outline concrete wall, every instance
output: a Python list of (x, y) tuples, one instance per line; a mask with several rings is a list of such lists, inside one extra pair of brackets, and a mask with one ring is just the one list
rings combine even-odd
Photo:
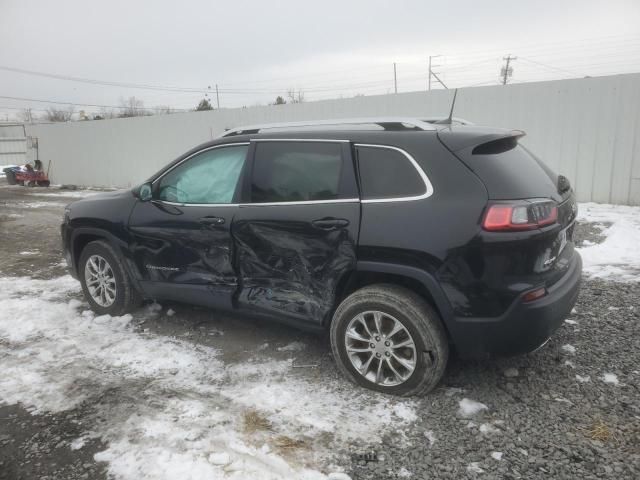
[[(521, 129), (528, 133), (522, 141), (557, 171), (566, 175), (572, 182), (580, 200), (624, 204), (640, 204), (640, 139), (640, 73), (614, 76), (459, 89), (455, 115), (478, 124)], [(52, 159), (51, 176), (54, 183), (71, 183), (90, 186), (128, 186), (136, 184), (188, 149), (223, 133), (225, 128), (257, 123), (370, 116), (440, 116), (448, 114), (452, 91), (437, 90), (429, 92), (417, 92), (322, 101), (291, 105), (257, 107), (100, 121), (34, 125), (27, 128), (27, 133), (39, 139), (40, 157), (45, 165)]]

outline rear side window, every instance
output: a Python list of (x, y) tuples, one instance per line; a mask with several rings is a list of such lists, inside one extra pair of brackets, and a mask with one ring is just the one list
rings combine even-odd
[(417, 169), (410, 160), (403, 152), (393, 148), (385, 147), (356, 145), (361, 187), (361, 199), (366, 200), (383, 200), (418, 197), (428, 193), (428, 187)]
[(320, 142), (257, 142), (251, 185), (251, 198), (253, 203), (290, 202), (303, 201), (317, 201), (338, 199), (340, 195), (340, 184), (343, 166), (342, 149), (340, 143)]

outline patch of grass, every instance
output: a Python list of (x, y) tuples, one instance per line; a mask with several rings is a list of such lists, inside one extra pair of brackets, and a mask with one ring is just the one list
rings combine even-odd
[(613, 434), (609, 428), (602, 420), (598, 419), (590, 428), (584, 429), (586, 436), (592, 440), (596, 440), (604, 442), (609, 440), (613, 438)]
[(300, 449), (304, 449), (308, 448), (307, 443), (303, 440), (298, 439), (294, 439), (285, 435), (278, 435), (274, 440), (275, 448), (281, 452), (290, 452), (294, 450)]
[(272, 430), (272, 426), (268, 419), (261, 413), (254, 409), (250, 409), (245, 411), (243, 415), (244, 430), (248, 433), (251, 433), (259, 431), (268, 431)]

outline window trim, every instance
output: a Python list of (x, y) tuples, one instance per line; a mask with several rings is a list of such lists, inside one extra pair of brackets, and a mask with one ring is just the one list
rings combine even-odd
[[(286, 206), (305, 205), (328, 204), (353, 203), (360, 202), (360, 197), (353, 197), (353, 198), (318, 200), (290, 201), (274, 202), (251, 202), (238, 204), (242, 207), (255, 206)], [(250, 140), (251, 143), (264, 142), (309, 142), (336, 143), (340, 145), (345, 144), (350, 144), (351, 140), (341, 139), (326, 139), (304, 138), (300, 139), (292, 138), (259, 138)], [(255, 151), (254, 151), (251, 165), (252, 169), (255, 164)], [(341, 152), (343, 164), (343, 168), (347, 162)], [(247, 174), (251, 180), (252, 171)]]
[[(422, 168), (414, 158), (409, 153), (402, 149), (394, 146), (377, 144), (354, 143), (354, 147), (376, 148), (393, 150), (398, 152), (405, 156), (410, 162), (418, 173), (422, 180), (425, 186), (425, 193), (416, 196), (394, 197), (383, 198), (361, 199), (360, 202), (364, 204), (373, 203), (385, 203), (400, 202), (413, 201), (425, 199), (433, 195), (434, 191), (433, 187), (428, 177)], [(360, 168), (360, 160), (358, 157), (358, 168)]]
[[(199, 154), (215, 149), (226, 147), (245, 146), (249, 146), (251, 142), (235, 142), (231, 143), (227, 143), (208, 147), (197, 151), (176, 163), (164, 171), (150, 183), (155, 191), (155, 184), (161, 180), (162, 178), (173, 170)], [(239, 203), (209, 203), (205, 204), (185, 203), (173, 202), (157, 199), (152, 199), (154, 201), (169, 205), (185, 207), (189, 206), (198, 207), (236, 207), (240, 205)], [(248, 154), (245, 158), (245, 165), (248, 158)], [(238, 180), (239, 183), (242, 177), (242, 173)]]

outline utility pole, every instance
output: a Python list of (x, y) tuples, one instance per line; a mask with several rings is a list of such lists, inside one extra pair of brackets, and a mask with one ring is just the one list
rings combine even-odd
[(219, 97), (218, 84), (215, 85), (216, 89), (216, 95), (217, 107), (219, 110), (220, 106)]
[(513, 56), (510, 54), (505, 57), (502, 59), (506, 61), (506, 64), (501, 68), (502, 84), (502, 85), (506, 85), (508, 78), (512, 76), (513, 74), (513, 67), (510, 67), (510, 62), (513, 61), (517, 60), (517, 57)]
[(394, 88), (396, 95), (397, 93), (397, 73), (396, 64), (394, 61), (393, 65), (394, 71)]
[(443, 56), (441, 55), (436, 55), (434, 56), (429, 56), (428, 67), (428, 88), (429, 92), (431, 90), (432, 82), (432, 77), (436, 79), (445, 89), (449, 89), (448, 88), (433, 70), (433, 68), (439, 66), (437, 65), (433, 65), (432, 63), (432, 59), (437, 58)]

